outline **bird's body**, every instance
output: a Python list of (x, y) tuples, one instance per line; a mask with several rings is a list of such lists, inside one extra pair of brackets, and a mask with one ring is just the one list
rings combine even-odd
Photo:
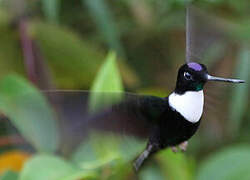
[[(178, 145), (192, 137), (197, 130), (199, 126), (201, 117), (201, 113), (200, 116), (194, 121), (190, 121), (190, 116), (186, 116), (189, 112), (184, 112), (182, 108), (180, 110), (179, 107), (174, 107), (172, 103), (176, 101), (178, 101), (183, 102), (183, 106), (196, 107), (196, 105), (193, 106), (192, 101), (189, 102), (191, 103), (185, 104), (186, 94), (181, 95), (180, 97), (175, 95), (172, 93), (167, 99), (166, 97), (166, 101), (168, 101), (168, 106), (165, 111), (160, 117), (159, 115), (159, 122), (157, 125), (158, 127), (155, 133), (156, 137), (159, 140), (160, 148), (164, 148)], [(197, 117), (195, 110), (193, 109), (194, 111), (189, 113), (191, 113), (193, 113), (195, 118)], [(203, 108), (203, 106), (202, 106), (198, 108)], [(177, 97), (172, 97), (175, 96)]]
[[(203, 105), (204, 101), (203, 90), (196, 92), (187, 92), (181, 95), (174, 93), (176, 92), (171, 93), (168, 97), (164, 98), (153, 96), (142, 96), (141, 98), (133, 99), (129, 99), (120, 104), (114, 106), (112, 114), (110, 112), (111, 118), (109, 118), (109, 114), (105, 116), (105, 122), (113, 122), (117, 121), (116, 118), (113, 118), (115, 113), (119, 112), (119, 115), (127, 116), (126, 121), (123, 125), (123, 132), (126, 132), (128, 134), (137, 135), (132, 132), (129, 132), (129, 128), (134, 129), (140, 129), (135, 126), (141, 126), (146, 124), (147, 128), (143, 128), (144, 132), (143, 134), (141, 131), (142, 137), (151, 139), (155, 144), (157, 139), (160, 148), (165, 148), (171, 146), (175, 146), (189, 139), (196, 131), (199, 125), (203, 109)], [(130, 123), (132, 127), (129, 126), (129, 122)], [(136, 115), (136, 118), (133, 117)], [(143, 121), (144, 123), (140, 122)]]

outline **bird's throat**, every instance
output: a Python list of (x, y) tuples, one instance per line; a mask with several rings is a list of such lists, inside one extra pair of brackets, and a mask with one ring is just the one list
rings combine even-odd
[(201, 83), (196, 86), (196, 91), (204, 90), (203, 89), (203, 83), (202, 85)]
[(173, 92), (173, 93), (169, 95), (169, 105), (178, 112), (187, 120), (193, 123), (195, 123), (199, 121), (202, 115), (203, 111), (204, 101), (204, 97), (203, 90), (199, 90), (201, 91), (188, 91), (183, 94), (180, 95), (180, 94)]

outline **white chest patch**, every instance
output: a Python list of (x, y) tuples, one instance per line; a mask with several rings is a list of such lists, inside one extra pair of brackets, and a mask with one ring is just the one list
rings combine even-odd
[(204, 101), (204, 97), (203, 90), (199, 90), (201, 91), (189, 91), (181, 95), (174, 93), (170, 94), (169, 97), (169, 102), (170, 106), (180, 113), (184, 118), (193, 123), (198, 122), (203, 112)]

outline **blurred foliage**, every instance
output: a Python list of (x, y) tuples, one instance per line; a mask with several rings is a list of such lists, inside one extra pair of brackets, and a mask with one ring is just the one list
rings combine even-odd
[(96, 23), (96, 24), (106, 40), (111, 49), (117, 50), (115, 51), (124, 56), (124, 54), (122, 46), (120, 42), (119, 35), (115, 25), (114, 20), (111, 14), (111, 12), (105, 2), (106, 1), (100, 0), (82, 0), (83, 4), (87, 6), (89, 10), (89, 11)]
[[(120, 75), (118, 71), (118, 68), (116, 64), (116, 56), (114, 52), (110, 52), (105, 63), (105, 64), (102, 65), (102, 67), (96, 77), (90, 90), (92, 92), (90, 96), (89, 105), (89, 110), (92, 112), (100, 110), (101, 107), (106, 107), (112, 104), (119, 102), (121, 99), (122, 93), (121, 95), (111, 99), (109, 98), (104, 99), (106, 98), (100, 93), (98, 96), (98, 92), (123, 92), (123, 87)], [(110, 100), (113, 102), (108, 102)]]
[(57, 150), (59, 142), (58, 126), (55, 119), (51, 108), (50, 108), (48, 103), (38, 90), (33, 87), (29, 85), (29, 82), (18, 76), (12, 75), (4, 77), (0, 84), (0, 108), (1, 112), (10, 118), (12, 123), (13, 123), (26, 139), (28, 141), (34, 146), (37, 151), (44, 152), (53, 152)]
[(195, 160), (190, 157), (186, 156), (183, 154), (178, 154), (171, 152), (173, 151), (167, 150), (169, 151), (164, 151), (158, 154), (157, 159), (161, 165), (162, 171), (167, 173), (165, 174), (170, 178), (168, 179), (179, 180), (190, 180), (194, 179), (194, 171), (196, 167), (196, 165)]
[(60, 158), (55, 156), (45, 155), (38, 155), (36, 156), (35, 156), (26, 163), (21, 173), (20, 174), (20, 180), (36, 180), (34, 179), (41, 180), (47, 179), (50, 180), (67, 180), (86, 179), (92, 179), (94, 176), (94, 174), (89, 172), (85, 172), (75, 167), (71, 164)]
[[(249, 85), (247, 84), (243, 86), (234, 87), (232, 94), (232, 98), (230, 112), (230, 120), (231, 130), (234, 134), (238, 134), (238, 132), (240, 129), (241, 122), (243, 119), (244, 114), (247, 109), (248, 103), (244, 102), (249, 97), (248, 95)], [(250, 59), (250, 51), (247, 47), (242, 47), (240, 52), (239, 53), (239, 59), (235, 74), (241, 79), (243, 79), (247, 82), (249, 82), (250, 72), (248, 68), (250, 67), (249, 61)]]
[(48, 20), (48, 21), (52, 23), (55, 22), (53, 23), (58, 23), (59, 19), (60, 5), (61, 0), (41, 0), (44, 14)]
[(9, 171), (4, 172), (0, 178), (2, 180), (17, 180), (18, 178), (18, 174), (12, 171), (7, 170)]
[(249, 168), (250, 156), (249, 145), (239, 145), (237, 146), (229, 147), (216, 153), (212, 156), (206, 159), (206, 161), (201, 164), (200, 171), (199, 171), (197, 179), (200, 180), (212, 179), (219, 180), (242, 179), (246, 180), (250, 178)]
[[(0, 152), (4, 152), (0, 155), (0, 180), (6, 180), (19, 179), (23, 180), (50, 179), (63, 179), (67, 180), (80, 179), (154, 179), (249, 179), (249, 131), (250, 127), (249, 118), (249, 63), (249, 44), (250, 30), (249, 14), (250, 2), (246, 0), (240, 1), (231, 0), (227, 1), (221, 0), (123, 0), (117, 1), (95, 0), (70, 1), (66, 0), (0, 0), (0, 128)], [(137, 175), (132, 171), (131, 160), (145, 147), (145, 142), (141, 142), (136, 139), (112, 136), (105, 137), (101, 134), (91, 136), (88, 141), (82, 144), (67, 158), (58, 155), (58, 149), (64, 142), (60, 138), (59, 125), (54, 111), (38, 88), (47, 89), (59, 88), (68, 89), (89, 89), (91, 86), (93, 91), (122, 91), (126, 90), (164, 96), (168, 94), (174, 87), (177, 69), (184, 62), (185, 54), (185, 8), (188, 3), (192, 3), (210, 16), (206, 21), (210, 26), (219, 25), (219, 33), (224, 41), (215, 43), (211, 48), (207, 48), (202, 62), (208, 65), (209, 72), (223, 76), (233, 76), (244, 79), (248, 83), (230, 89), (224, 85), (206, 85), (207, 93), (212, 92), (206, 100), (213, 103), (206, 108), (203, 124), (196, 136), (190, 140), (188, 152), (184, 154), (176, 154), (166, 150), (158, 154)], [(28, 31), (26, 39), (21, 43), (22, 33), (19, 26), (23, 21)], [(5, 137), (13, 134), (22, 139), (21, 145), (11, 138), (6, 142)], [(36, 75), (32, 84), (26, 80), (31, 78), (28, 74), (31, 70)], [(48, 85), (41, 85), (41, 81), (52, 82)], [(204, 38), (202, 42), (206, 44), (208, 39)], [(246, 145), (235, 146), (240, 142)], [(29, 52), (25, 57), (24, 52)]]

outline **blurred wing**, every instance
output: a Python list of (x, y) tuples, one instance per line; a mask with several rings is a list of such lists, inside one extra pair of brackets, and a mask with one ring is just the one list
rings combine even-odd
[(234, 38), (230, 35), (230, 31), (229, 31), (231, 24), (225, 20), (221, 18), (215, 16), (209, 15), (200, 9), (193, 6), (188, 6), (186, 10), (186, 62), (194, 61), (208, 65), (212, 64), (216, 60), (224, 55), (226, 47), (231, 43)]
[[(140, 138), (147, 138), (153, 125), (157, 122), (157, 118), (167, 109), (167, 99), (153, 96), (138, 95), (130, 93), (106, 93), (98, 92), (93, 95), (101, 96), (105, 102), (100, 103), (104, 105), (101, 109), (98, 105), (99, 110), (94, 111), (90, 111), (89, 106), (89, 98), (94, 94), (86, 91), (48, 91), (44, 92), (55, 109), (59, 118), (64, 142), (69, 142), (71, 147), (72, 147), (78, 144), (93, 130), (95, 131), (110, 132), (122, 135), (134, 136)], [(116, 102), (118, 96), (123, 98)], [(110, 102), (114, 101), (115, 98), (115, 103), (111, 105)], [(108, 104), (104, 103), (108, 101)]]
[[(216, 12), (211, 12), (200, 9), (194, 6), (188, 6), (186, 13), (186, 62), (194, 61), (206, 65), (210, 74), (222, 77), (226, 77), (230, 78), (235, 70), (234, 70), (238, 63), (236, 62), (239, 58), (240, 40), (238, 36), (234, 33), (238, 26), (234, 23), (226, 19), (219, 15), (215, 16)], [(225, 128), (225, 123), (228, 123), (228, 107), (224, 105), (229, 103), (230, 97), (226, 96), (229, 91), (229, 87), (235, 86), (235, 85), (224, 83), (208, 82), (205, 88), (205, 116), (203, 117), (210, 121), (204, 121), (204, 132), (208, 134), (217, 134), (218, 138), (222, 136), (223, 129)]]
[[(230, 48), (230, 39), (228, 35), (229, 34), (226, 21), (218, 18), (219, 17), (209, 15), (209, 14), (194, 6), (191, 5), (186, 7), (186, 62), (190, 62), (192, 61), (200, 63), (205, 64), (208, 68), (209, 73), (211, 73), (211, 67), (217, 63), (221, 60), (224, 60), (226, 53), (225, 53), (227, 48)], [(213, 109), (218, 102), (217, 100), (220, 95), (216, 92), (221, 92), (221, 89), (215, 89), (218, 87), (213, 83), (213, 87), (208, 86), (206, 89), (212, 89), (208, 92), (212, 92), (204, 94), (207, 95), (206, 100), (205, 108)], [(225, 72), (225, 66), (219, 69), (221, 72)], [(215, 73), (219, 76), (220, 74)]]

